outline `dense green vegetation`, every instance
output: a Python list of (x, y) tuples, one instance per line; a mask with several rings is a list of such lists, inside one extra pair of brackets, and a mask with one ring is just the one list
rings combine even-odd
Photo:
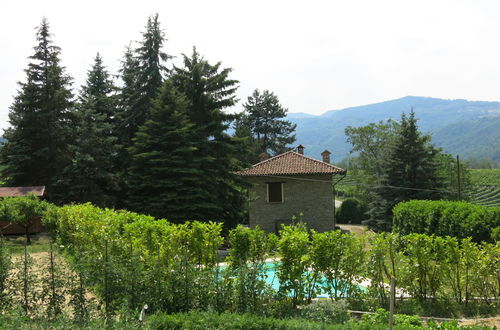
[[(96, 319), (83, 323), (75, 323), (68, 317), (61, 317), (57, 319), (32, 321), (17, 315), (0, 315), (0, 323), (3, 329), (84, 329), (128, 329), (132, 328), (149, 329), (206, 329), (210, 330), (227, 329), (241, 329), (264, 330), (272, 329), (323, 330), (383, 330), (387, 329), (388, 319), (387, 312), (378, 310), (376, 314), (364, 316), (361, 320), (352, 319), (341, 324), (335, 322), (311, 320), (307, 315), (284, 319), (246, 314), (206, 312), (194, 312), (170, 314), (158, 313), (146, 317), (144, 321), (139, 321), (135, 319), (124, 319), (116, 320)], [(396, 313), (394, 320), (394, 330), (418, 329), (453, 330), (487, 330), (492, 328), (486, 326), (461, 326), (455, 321), (438, 323), (431, 320), (426, 325), (416, 317)]]
[[(0, 170), (6, 184), (16, 186), (45, 185), (49, 202), (58, 204), (91, 202), (102, 207), (119, 207), (167, 218), (172, 221), (197, 220), (204, 221), (213, 220), (222, 221), (228, 229), (245, 221), (245, 182), (233, 173), (256, 159), (245, 159), (245, 155), (251, 155), (262, 142), (266, 150), (283, 151), (294, 139), (294, 126), (282, 120), (287, 110), (281, 106), (273, 93), (266, 91), (261, 95), (257, 92), (250, 97), (246, 106), (248, 113), (239, 117), (241, 123), (249, 124), (247, 134), (228, 135), (228, 131), (237, 116), (223, 110), (236, 104), (236, 92), (239, 82), (231, 77), (232, 69), (223, 67), (221, 63), (210, 63), (194, 47), (191, 55), (182, 54), (183, 62), (178, 66), (173, 66), (164, 50), (166, 39), (157, 14), (148, 18), (141, 40), (126, 49), (118, 76), (109, 73), (98, 53), (76, 100), (71, 89), (71, 79), (60, 64), (61, 50), (52, 43), (48, 22), (44, 18), (37, 32), (37, 46), (26, 71), (26, 82), (22, 82), (9, 114), (10, 127), (4, 135), (5, 141), (0, 152)], [(252, 143), (255, 134), (259, 143)]]
[[(264, 234), (261, 230), (239, 227), (229, 233), (231, 250), (228, 267), (222, 272), (218, 267), (217, 249), (223, 244), (220, 224), (192, 222), (178, 225), (129, 212), (100, 209), (87, 204), (50, 209), (44, 221), (54, 233), (59, 244), (78, 260), (85, 256), (90, 257), (83, 265), (88, 281), (100, 296), (106, 298), (110, 311), (124, 305), (140, 307), (137, 303), (147, 298), (150, 309), (174, 312), (211, 308), (218, 310), (264, 312), (266, 304), (287, 303), (296, 306), (304, 304), (322, 292), (327, 292), (333, 299), (343, 297), (353, 306), (362, 307), (372, 301), (387, 307), (387, 283), (391, 276), (397, 277), (397, 286), (412, 295), (424, 306), (438, 299), (471, 306), (474, 302), (473, 297), (497, 297), (500, 292), (496, 278), (499, 267), (490, 267), (498, 262), (499, 244), (475, 243), (470, 240), (414, 234), (403, 236), (395, 234), (379, 234), (370, 238), (370, 250), (365, 250), (363, 241), (341, 232), (309, 233), (303, 225), (283, 227), (279, 237)], [(281, 285), (276, 293), (264, 280), (264, 261), (277, 252), (281, 260), (276, 266)], [(357, 284), (363, 277), (372, 280), (366, 292), (359, 289)], [(112, 270), (107, 286), (103, 286), (102, 277)], [(131, 277), (136, 278), (133, 292), (128, 286)], [(160, 289), (162, 295), (149, 296)]]
[[(88, 204), (46, 208), (43, 220), (61, 250), (57, 253), (50, 244), (47, 262), (40, 265), (26, 250), (14, 260), (10, 259), (5, 244), (0, 245), (0, 255), (3, 316), (6, 324), (34, 320), (65, 320), (70, 317), (74, 322), (93, 324), (100, 318), (123, 321), (135, 318), (147, 303), (147, 313), (173, 313), (178, 316), (157, 316), (169, 326), (177, 319), (188, 322), (208, 318), (205, 322), (219, 322), (216, 314), (202, 315), (196, 312), (210, 310), (219, 313), (249, 313), (253, 314), (234, 318), (236, 322), (263, 324), (282, 324), (281, 318), (292, 317), (330, 324), (342, 323), (355, 329), (359, 326), (387, 324), (386, 313), (379, 310), (375, 316), (363, 317), (361, 322), (347, 321), (346, 308), (370, 310), (388, 306), (388, 280), (395, 276), (397, 289), (407, 293), (413, 298), (397, 302), (396, 309), (407, 313), (457, 317), (463, 315), (495, 313), (500, 293), (498, 278), (499, 244), (475, 243), (470, 240), (414, 234), (404, 236), (395, 234), (375, 234), (366, 240), (338, 231), (321, 233), (311, 232), (302, 224), (283, 226), (279, 236), (265, 233), (257, 227), (252, 229), (239, 226), (229, 232), (228, 240), (224, 243), (221, 224), (196, 222), (176, 224), (131, 212), (102, 209)], [(280, 259), (273, 264), (280, 284), (275, 288), (268, 282), (266, 260), (277, 255)], [(225, 243), (232, 249), (222, 265), (218, 251)], [(331, 302), (310, 303), (320, 294), (326, 294)], [(401, 324), (419, 322), (417, 318), (400, 316)], [(65, 255), (72, 270), (65, 268), (60, 254)], [(369, 280), (362, 289), (358, 283)], [(41, 286), (43, 294), (34, 294)], [(154, 315), (147, 322), (156, 320)]]
[(430, 235), (449, 236), (460, 238), (464, 238), (471, 237), (475, 242), (490, 241), (494, 241), (491, 236), (493, 229), (500, 226), (500, 208), (491, 208), (465, 202), (447, 201), (436, 201), (414, 200), (397, 204), (393, 211), (394, 215), (393, 220), (393, 231), (404, 235), (412, 233), (421, 233)]
[(30, 245), (31, 241), (29, 232), (29, 228), (35, 219), (40, 218), (48, 208), (52, 206), (52, 205), (44, 201), (39, 200), (37, 196), (31, 195), (27, 197), (8, 197), (0, 199), (0, 221), (7, 221), (18, 225), (25, 228), (26, 244)]
[(468, 191), (465, 194), (471, 202), (481, 205), (495, 207), (500, 207), (500, 169), (496, 168), (491, 168), (489, 169), (471, 169), (471, 176), (474, 186)]
[(43, 19), (36, 36), (38, 44), (34, 48), (34, 53), (30, 58), (30, 62), (26, 71), (26, 82), (20, 84), (19, 94), (15, 97), (9, 113), (9, 120), (11, 127), (6, 130), (3, 137), (7, 140), (0, 150), (0, 163), (5, 166), (1, 174), (8, 184), (16, 186), (27, 186), (46, 185), (50, 198), (56, 198), (61, 191), (60, 183), (62, 171), (72, 162), (70, 147), (75, 138), (74, 113), (70, 110), (73, 105), (73, 95), (70, 89), (71, 79), (65, 72), (65, 68), (60, 65), (60, 48), (52, 43), (47, 20)]
[(367, 211), (365, 204), (359, 200), (355, 198), (346, 198), (341, 205), (336, 211), (335, 215), (336, 223), (345, 224), (360, 224), (367, 219), (366, 211)]
[[(392, 226), (392, 209), (398, 202), (416, 199), (429, 199), (433, 200), (446, 197), (449, 193), (446, 189), (452, 187), (451, 180), (447, 180), (445, 174), (451, 173), (453, 168), (451, 156), (442, 153), (431, 144), (431, 137), (420, 133), (417, 126), (417, 120), (413, 111), (408, 116), (403, 112), (400, 122), (388, 121), (357, 128), (347, 127), (345, 132), (353, 146), (353, 150), (360, 154), (349, 162), (353, 165), (352, 169), (357, 174), (357, 178), (363, 185), (354, 192), (359, 199), (368, 205), (368, 219), (362, 222), (377, 230), (390, 230)], [(464, 175), (464, 179), (468, 176)]]
[(475, 185), (500, 186), (500, 169), (496, 168), (497, 169), (472, 169), (470, 170), (471, 174), (472, 181), (473, 181)]

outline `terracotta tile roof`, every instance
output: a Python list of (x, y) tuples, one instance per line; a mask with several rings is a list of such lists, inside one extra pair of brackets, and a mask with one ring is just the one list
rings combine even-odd
[(254, 176), (277, 175), (289, 175), (312, 174), (344, 174), (346, 171), (333, 165), (303, 155), (294, 151), (289, 151), (258, 163), (246, 170), (236, 172), (237, 175), (244, 176)]
[(31, 193), (35, 194), (37, 196), (43, 196), (43, 195), (45, 191), (45, 186), (32, 186), (30, 187), (0, 187), (0, 197), (9, 197), (22, 196), (26, 196)]

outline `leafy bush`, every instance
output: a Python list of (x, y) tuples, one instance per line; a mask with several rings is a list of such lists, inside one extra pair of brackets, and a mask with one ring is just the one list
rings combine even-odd
[(280, 232), (280, 239), (278, 243), (278, 250), (281, 258), (277, 274), (280, 281), (280, 293), (287, 295), (292, 294), (292, 298), (294, 306), (301, 302), (306, 298), (310, 301), (315, 295), (316, 288), (314, 278), (315, 274), (312, 274), (309, 270), (312, 261), (308, 257), (310, 245), (310, 236), (305, 225), (301, 223), (297, 225), (287, 226), (283, 226)]
[(500, 226), (500, 208), (491, 208), (463, 202), (414, 200), (400, 203), (394, 207), (393, 230), (403, 235), (414, 233), (420, 233), (429, 235), (450, 236), (460, 238), (472, 237), (475, 242), (487, 241), (493, 241), (491, 234), (494, 228)]
[(331, 302), (332, 301), (319, 300), (303, 307), (300, 314), (302, 318), (318, 322), (330, 323), (339, 324), (344, 323), (348, 321), (349, 317), (347, 310), (348, 309), (347, 302), (343, 300), (339, 301)]
[[(412, 294), (422, 307), (436, 300), (453, 301), (460, 305), (468, 305), (477, 297), (486, 297), (481, 303), (490, 308), (498, 307), (499, 277), (500, 243), (476, 243), (471, 240), (415, 234), (404, 236), (392, 233), (371, 235), (369, 251), (364, 250), (364, 242), (352, 235), (338, 231), (321, 233), (310, 232), (301, 224), (283, 227), (278, 238), (274, 235), (268, 235), (258, 228), (238, 227), (229, 233), (229, 243), (232, 248), (224, 266), (220, 266), (217, 251), (223, 244), (221, 224), (213, 223), (189, 222), (177, 224), (130, 212), (96, 208), (89, 204), (65, 206), (48, 210), (42, 221), (56, 233), (58, 244), (63, 245), (80, 275), (98, 296), (108, 316), (124, 308), (138, 311), (146, 302), (152, 312), (158, 311), (172, 313), (211, 309), (217, 312), (250, 312), (263, 316), (294, 317), (301, 311), (297, 307), (309, 302), (319, 293), (327, 293), (335, 300), (346, 296), (348, 304), (370, 301), (362, 306), (387, 306), (388, 281), (395, 276), (397, 289)], [(281, 258), (275, 265), (276, 275), (280, 281), (279, 288), (274, 290), (266, 280), (266, 259), (273, 254), (276, 245)], [(367, 293), (357, 286), (366, 277), (371, 283)]]
[(168, 315), (163, 313), (150, 316), (147, 323), (151, 329), (263, 329), (325, 329), (321, 323), (298, 319), (279, 319), (266, 317), (262, 317), (250, 314), (238, 314), (224, 313), (220, 314), (208, 312), (190, 312), (188, 313)]
[(495, 227), (492, 231), (492, 232), (491, 236), (494, 241), (500, 241), (500, 226)]
[(336, 214), (336, 219), (337, 223), (346, 224), (361, 224), (363, 220), (367, 219), (366, 213), (367, 209), (366, 205), (359, 200), (354, 198), (347, 198), (342, 202), (341, 206), (337, 209)]
[(233, 290), (231, 293), (235, 296), (236, 310), (240, 312), (245, 312), (262, 313), (261, 306), (270, 300), (271, 292), (271, 287), (265, 280), (265, 261), (274, 248), (274, 241), (262, 230), (258, 226), (254, 228), (248, 228), (240, 225), (231, 231), (229, 237), (231, 248), (229, 259), (228, 275), (234, 278)]
[[(335, 300), (341, 297), (351, 299), (358, 296), (359, 288), (356, 282), (360, 281), (364, 270), (365, 257), (364, 244), (352, 234), (348, 233), (343, 233), (339, 230), (321, 233), (312, 232), (312, 240), (309, 253), (309, 257), (312, 262), (312, 268), (315, 272), (313, 277), (316, 281), (321, 283), (323, 291)], [(318, 279), (319, 274), (322, 278)]]
[[(413, 316), (402, 314), (394, 314), (393, 324), (396, 325), (403, 326), (409, 328), (417, 328), (421, 326), (422, 322), (418, 316)], [(380, 324), (388, 324), (389, 320), (389, 312), (383, 309), (378, 308), (375, 313), (371, 314), (363, 314), (362, 321), (375, 325)]]
[(7, 197), (0, 200), (0, 220), (14, 223), (25, 228), (27, 245), (31, 243), (29, 232), (29, 228), (37, 217), (41, 217), (48, 208), (53, 205), (41, 200), (36, 195), (31, 195), (24, 197)]

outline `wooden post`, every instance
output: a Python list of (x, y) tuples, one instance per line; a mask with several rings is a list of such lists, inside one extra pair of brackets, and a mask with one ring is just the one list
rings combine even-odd
[(392, 330), (393, 328), (393, 322), (394, 310), (395, 290), (395, 281), (394, 277), (391, 277), (390, 288), (390, 304), (389, 309), (390, 307), (389, 322), (389, 330)]

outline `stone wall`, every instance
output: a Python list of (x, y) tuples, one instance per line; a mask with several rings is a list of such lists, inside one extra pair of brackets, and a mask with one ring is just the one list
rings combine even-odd
[[(300, 175), (302, 176), (272, 177), (247, 177), (252, 184), (249, 195), (250, 201), (249, 214), (250, 226), (254, 226), (258, 225), (267, 232), (276, 232), (280, 227), (281, 223), (291, 223), (294, 216), (297, 220), (301, 220), (307, 224), (308, 228), (321, 232), (334, 229), (334, 211), (332, 187), (332, 183), (328, 182), (308, 181), (311, 180), (320, 180), (331, 181), (331, 175)], [(267, 184), (269, 182), (283, 182), (284, 203), (267, 203)]]

